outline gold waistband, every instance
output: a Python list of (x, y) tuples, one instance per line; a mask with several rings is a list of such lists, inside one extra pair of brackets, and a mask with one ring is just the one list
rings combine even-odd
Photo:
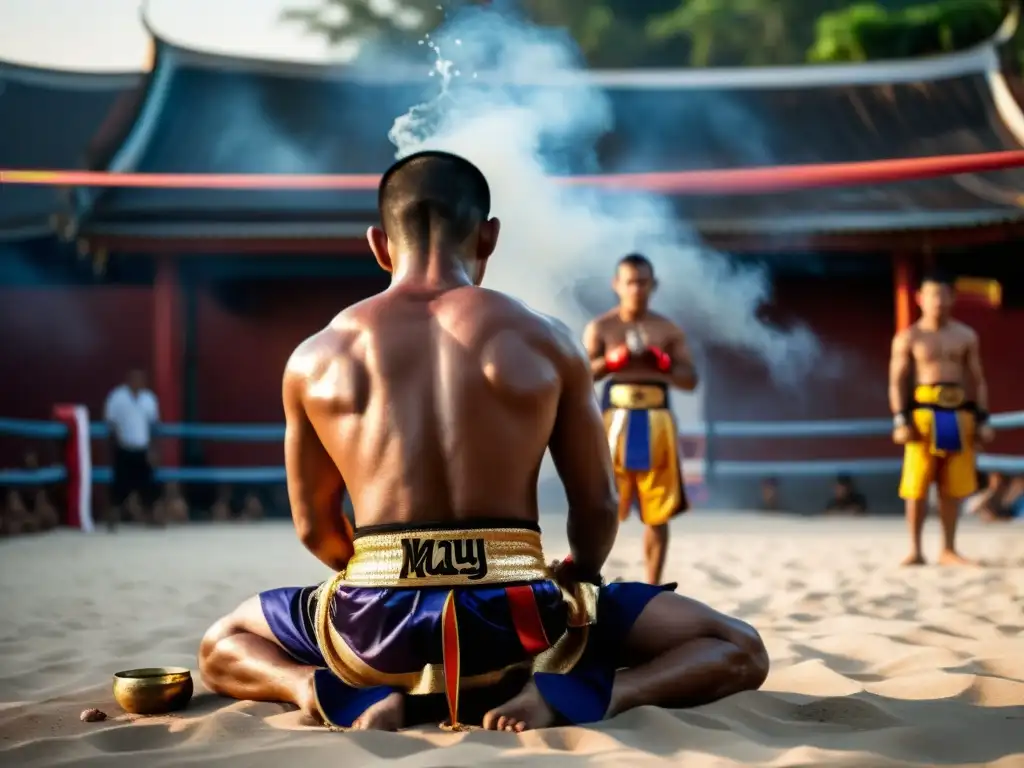
[(447, 587), (484, 585), (544, 580), (550, 577), (543, 555), (540, 534), (536, 531), (519, 528), (488, 528), (459, 530), (416, 530), (358, 536), (354, 542), (354, 554), (341, 577), (340, 585), (364, 587)]
[(609, 387), (609, 402), (612, 407), (637, 410), (658, 409), (667, 407), (667, 397), (665, 388), (656, 385), (644, 384), (615, 383)]
[(952, 409), (958, 408), (965, 403), (965, 393), (962, 386), (955, 384), (924, 384), (915, 386), (914, 393), (914, 399), (916, 403), (927, 406), (932, 405)]

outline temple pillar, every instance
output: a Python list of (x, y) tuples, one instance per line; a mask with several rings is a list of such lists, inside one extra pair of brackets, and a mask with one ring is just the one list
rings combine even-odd
[(914, 322), (914, 309), (917, 278), (915, 258), (911, 252), (898, 252), (893, 255), (894, 280), (895, 321), (896, 333), (906, 329)]
[[(180, 278), (177, 258), (171, 254), (161, 254), (157, 256), (154, 282), (153, 354), (154, 392), (158, 399), (161, 411), (161, 422), (169, 424), (181, 423), (182, 409), (183, 353), (182, 344), (183, 322)], [(161, 440), (160, 445), (160, 454), (164, 466), (177, 467), (181, 461), (181, 444), (178, 438)]]

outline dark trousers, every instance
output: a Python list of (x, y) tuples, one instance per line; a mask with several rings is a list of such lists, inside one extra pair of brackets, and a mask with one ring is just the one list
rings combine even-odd
[(136, 493), (143, 504), (152, 504), (155, 499), (155, 489), (153, 469), (146, 449), (129, 449), (118, 447), (114, 450), (113, 471), (113, 480), (111, 488), (111, 503), (121, 506), (132, 493)]

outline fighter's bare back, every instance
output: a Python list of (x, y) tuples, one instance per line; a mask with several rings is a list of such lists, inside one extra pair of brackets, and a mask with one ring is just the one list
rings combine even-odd
[[(301, 344), (289, 362), (285, 387), (291, 379), (315, 434), (307, 439), (319, 441), (344, 480), (353, 504), (357, 526), (417, 522), (450, 522), (473, 519), (537, 520), (536, 482), (542, 457), (549, 445), (567, 378), (589, 374), (581, 352), (566, 327), (505, 295), (482, 288), (466, 286), (444, 291), (421, 292), (394, 288), (345, 309), (326, 328)], [(598, 472), (608, 464), (596, 461)]]

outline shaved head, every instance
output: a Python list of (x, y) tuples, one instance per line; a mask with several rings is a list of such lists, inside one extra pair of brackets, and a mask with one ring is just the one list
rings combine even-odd
[(466, 159), (445, 152), (427, 151), (411, 155), (395, 163), (383, 176), (379, 184), (378, 203), (382, 226), (389, 239), (415, 247), (426, 247), (432, 242), (461, 243), (471, 236), (478, 227), (488, 220), (490, 205), (489, 185), (481, 171)]

